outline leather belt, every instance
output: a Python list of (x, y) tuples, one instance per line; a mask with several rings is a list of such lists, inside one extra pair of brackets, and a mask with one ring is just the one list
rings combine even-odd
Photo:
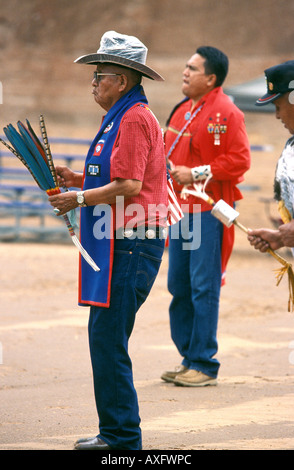
[(166, 228), (162, 227), (150, 227), (142, 226), (140, 227), (136, 227), (131, 229), (123, 228), (125, 227), (120, 228), (115, 231), (115, 239), (121, 239), (126, 238), (131, 239), (135, 238), (142, 239), (156, 239), (154, 238), (163, 239), (167, 239), (167, 232)]

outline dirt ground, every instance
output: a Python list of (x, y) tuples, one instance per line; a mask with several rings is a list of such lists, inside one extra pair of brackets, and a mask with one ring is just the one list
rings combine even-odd
[[(168, 311), (170, 297), (166, 285), (168, 262), (168, 252), (164, 257), (160, 272), (150, 297), (139, 313), (130, 345), (130, 352), (133, 362), (135, 383), (139, 397), (144, 450), (285, 450), (294, 448), (294, 415), (293, 411), (294, 389), (294, 314), (287, 311), (288, 287), (286, 277), (277, 288), (274, 270), (282, 266), (271, 256), (256, 252), (249, 244), (244, 233), (237, 229), (235, 247), (228, 267), (227, 284), (222, 289), (218, 335), (219, 345), (218, 359), (221, 363), (218, 386), (195, 389), (176, 386), (162, 382), (160, 378), (162, 371), (179, 365), (180, 358), (170, 338)], [(71, 450), (74, 441), (80, 437), (95, 435), (97, 431), (97, 419), (94, 402), (87, 336), (88, 308), (77, 307), (77, 250), (70, 242), (65, 244), (33, 243), (0, 243), (0, 300), (1, 304), (0, 327), (1, 356), (0, 373), (0, 450)], [(252, 166), (246, 177), (243, 200), (238, 204), (240, 222), (249, 227), (269, 226), (270, 222), (262, 198), (272, 196), (272, 182), (276, 160), (288, 135), (272, 116), (254, 114), (246, 117), (251, 144), (271, 144), (272, 148), (265, 152), (252, 152)], [(281, 255), (290, 260), (291, 252), (281, 249)], [(276, 209), (274, 205), (271, 210), (276, 217)]]

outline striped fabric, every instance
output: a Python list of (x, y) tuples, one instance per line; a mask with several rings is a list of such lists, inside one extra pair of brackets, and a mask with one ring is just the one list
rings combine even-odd
[(169, 226), (173, 225), (178, 222), (182, 219), (184, 215), (180, 206), (177, 200), (177, 199), (173, 186), (172, 179), (168, 173), (167, 181), (168, 195), (168, 208), (167, 225)]

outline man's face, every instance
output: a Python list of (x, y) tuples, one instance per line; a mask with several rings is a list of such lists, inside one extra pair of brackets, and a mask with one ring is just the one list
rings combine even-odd
[(97, 79), (93, 78), (92, 83), (93, 88), (92, 93), (96, 102), (105, 110), (108, 111), (115, 103), (120, 97), (120, 80), (121, 70), (114, 65), (110, 64), (109, 65), (99, 64), (97, 67), (97, 72), (105, 74), (100, 76), (98, 75)]
[(204, 65), (205, 63), (205, 59), (197, 53), (195, 54), (189, 59), (183, 72), (183, 79), (182, 90), (183, 94), (191, 99), (196, 102), (209, 91), (214, 85), (215, 75), (205, 75), (205, 69)]
[(291, 134), (294, 134), (294, 104), (291, 104), (290, 100), (289, 99), (289, 93), (286, 93), (274, 101), (274, 104), (276, 108), (276, 118), (281, 120), (284, 125), (285, 128), (288, 129)]

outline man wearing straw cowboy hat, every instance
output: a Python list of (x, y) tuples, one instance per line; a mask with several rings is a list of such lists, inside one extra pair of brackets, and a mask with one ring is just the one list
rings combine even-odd
[(265, 70), (265, 75), (267, 83), (267, 93), (256, 102), (256, 106), (263, 106), (273, 102), (276, 109), (276, 118), (281, 120), (285, 128), (289, 130), (291, 136), (286, 143), (277, 165), (274, 184), (274, 196), (277, 201), (282, 221), (285, 222), (277, 230), (263, 229), (250, 230), (248, 237), (251, 245), (262, 252), (266, 252), (268, 248), (275, 250), (285, 246), (290, 247), (294, 247), (294, 223), (293, 219), (294, 211), (293, 207), (294, 205), (294, 59), (272, 67)]
[[(163, 80), (161, 76), (145, 64), (148, 49), (137, 38), (110, 31), (102, 35), (99, 51), (78, 58), (75, 63), (95, 65), (94, 76), (92, 83), (94, 99), (106, 112), (99, 130), (88, 152), (83, 175), (76, 173), (65, 167), (56, 167), (61, 182), (68, 187), (83, 188), (80, 192), (70, 191), (50, 198), (51, 205), (60, 210), (61, 215), (74, 207), (81, 206), (81, 243), (93, 257), (100, 269), (97, 273), (81, 258), (80, 270), (79, 303), (90, 307), (89, 328), (89, 342), (93, 373), (95, 398), (99, 420), (99, 434), (95, 437), (80, 439), (75, 444), (75, 450), (104, 450), (117, 449), (140, 450), (142, 445), (137, 395), (133, 383), (132, 366), (128, 351), (128, 342), (134, 325), (136, 313), (148, 295), (158, 272), (165, 244), (164, 235), (167, 211), (167, 180), (162, 131), (157, 120), (148, 107), (147, 99), (141, 84), (142, 76), (159, 81)], [(148, 210), (155, 206), (160, 207), (154, 212)], [(105, 229), (105, 236), (102, 236), (102, 225)]]

